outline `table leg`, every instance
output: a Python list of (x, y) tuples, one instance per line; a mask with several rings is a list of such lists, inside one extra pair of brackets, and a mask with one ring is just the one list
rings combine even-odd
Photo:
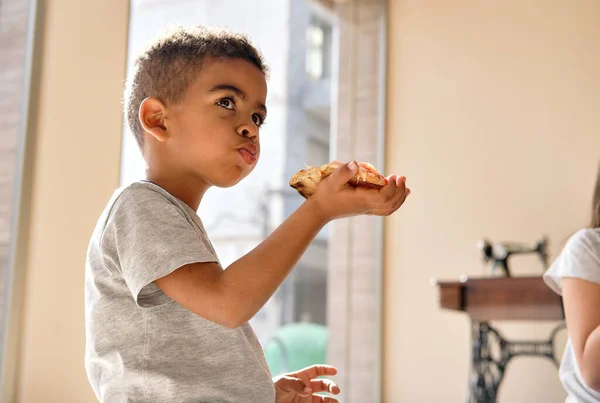
[(472, 321), (472, 355), (468, 389), (466, 403), (496, 403), (499, 388), (503, 379), (508, 361), (517, 356), (538, 356), (551, 359), (558, 368), (559, 360), (554, 354), (554, 340), (557, 332), (566, 327), (564, 323), (558, 324), (552, 332), (549, 339), (545, 341), (521, 341), (513, 342), (505, 340), (500, 333), (486, 322)]

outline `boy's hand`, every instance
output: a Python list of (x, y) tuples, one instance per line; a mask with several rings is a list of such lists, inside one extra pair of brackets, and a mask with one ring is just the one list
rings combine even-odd
[(340, 390), (338, 386), (330, 380), (324, 379), (313, 379), (322, 376), (331, 376), (337, 374), (337, 369), (331, 366), (321, 365), (314, 365), (293, 373), (284, 374), (274, 379), (274, 383), (276, 395), (276, 403), (338, 403), (337, 399), (324, 396), (317, 396), (313, 394), (323, 392), (333, 394), (339, 394)]
[(406, 177), (388, 176), (388, 184), (379, 190), (356, 187), (351, 186), (347, 182), (358, 172), (358, 165), (354, 160), (349, 163), (341, 165), (319, 184), (315, 193), (307, 202), (312, 204), (327, 222), (337, 218), (347, 217), (365, 214), (387, 216), (396, 211), (404, 202), (410, 191), (405, 185)]

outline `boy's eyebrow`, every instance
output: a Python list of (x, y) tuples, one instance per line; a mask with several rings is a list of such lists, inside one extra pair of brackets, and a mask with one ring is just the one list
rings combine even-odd
[[(246, 94), (240, 89), (233, 85), (229, 84), (217, 84), (210, 89), (209, 92), (228, 91), (230, 91), (234, 93), (238, 96), (243, 99), (246, 97)], [(267, 113), (267, 109), (265, 105), (261, 102), (257, 103), (257, 107), (266, 114)]]

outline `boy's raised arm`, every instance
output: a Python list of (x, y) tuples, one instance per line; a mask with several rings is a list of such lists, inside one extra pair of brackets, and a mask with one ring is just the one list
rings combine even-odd
[(324, 225), (325, 221), (313, 212), (314, 210), (307, 201), (264, 241), (249, 253), (233, 263), (224, 272), (217, 263), (198, 263), (187, 265), (160, 279), (154, 281), (167, 295), (188, 309), (200, 316), (227, 327), (234, 328), (240, 326), (254, 316), (274, 293), (300, 258), (312, 240)]
[(410, 192), (405, 186), (404, 179), (390, 177), (389, 184), (379, 191), (353, 188), (346, 184), (356, 170), (356, 165), (352, 166), (344, 165), (323, 181), (316, 194), (305, 202), (267, 238), (250, 252), (233, 263), (224, 272), (216, 263), (199, 263), (187, 265), (160, 279), (154, 281), (166, 294), (186, 308), (200, 316), (217, 323), (232, 328), (238, 327), (254, 316), (275, 292), (305, 251), (310, 243), (326, 223), (336, 218), (361, 214), (389, 215), (400, 207)]

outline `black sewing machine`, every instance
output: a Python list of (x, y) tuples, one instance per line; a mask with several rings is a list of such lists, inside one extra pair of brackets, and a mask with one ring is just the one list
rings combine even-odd
[(537, 253), (541, 260), (545, 269), (548, 264), (548, 237), (544, 237), (533, 245), (513, 242), (501, 242), (493, 243), (485, 239), (478, 241), (477, 248), (482, 252), (484, 261), (487, 262), (493, 259), (492, 275), (511, 277), (511, 274), (508, 263), (508, 259), (511, 255), (520, 254)]

